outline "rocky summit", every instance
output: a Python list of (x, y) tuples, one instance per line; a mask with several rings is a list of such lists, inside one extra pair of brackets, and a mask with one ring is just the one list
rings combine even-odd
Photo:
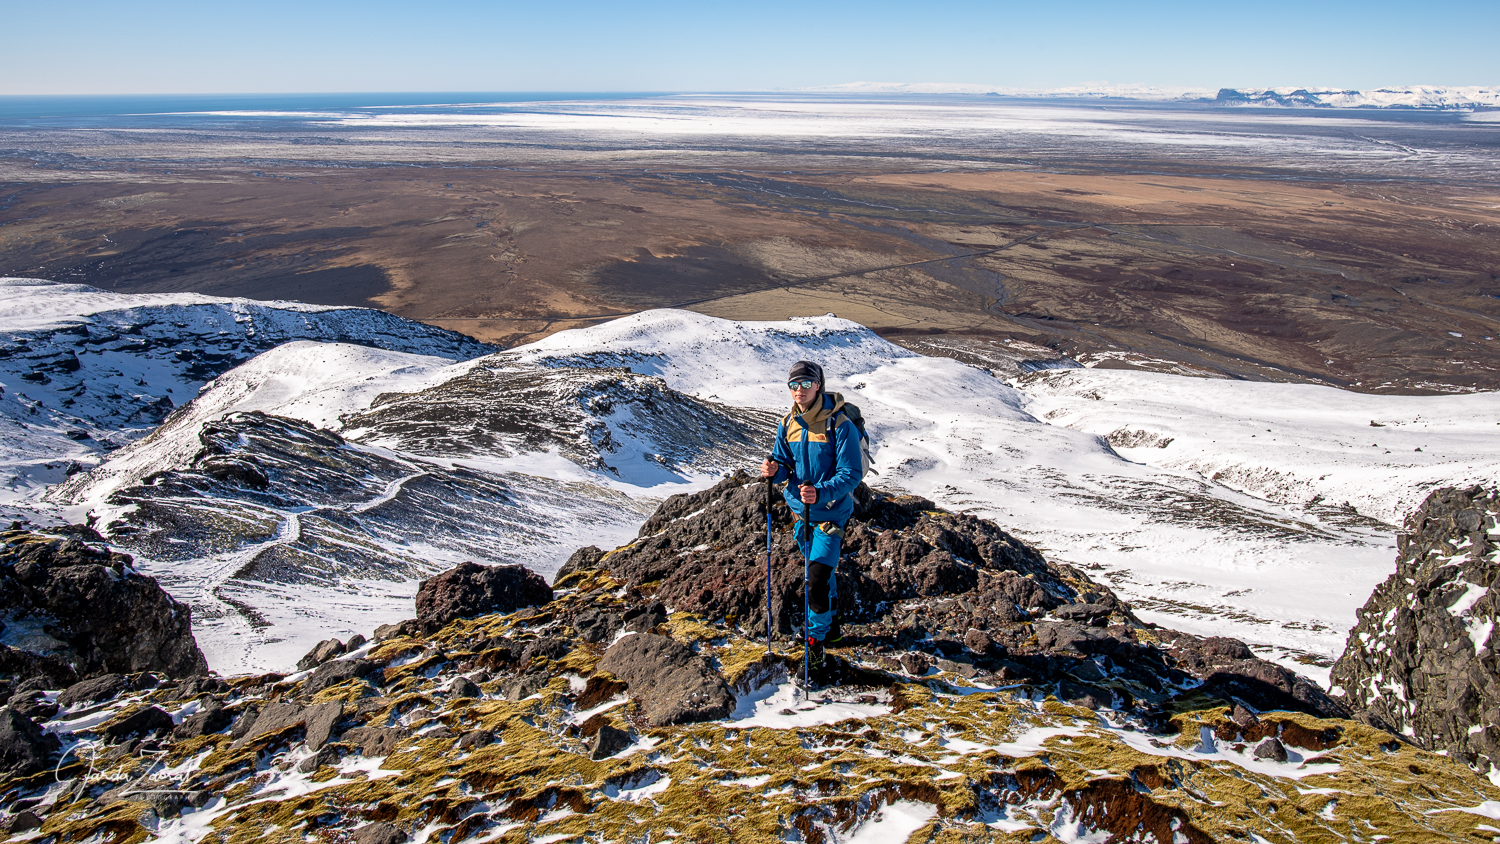
[(1500, 492), (1491, 486), (1437, 489), (1407, 519), (1399, 539), (1396, 571), (1374, 591), (1351, 631), (1344, 654), (1333, 668), (1332, 679), (1362, 721), (1399, 733), (1422, 748), (1441, 751), (1486, 770), (1500, 762), (1500, 666), (1491, 637), (1500, 613), (1500, 598), (1491, 589), (1500, 579)]
[(793, 642), (800, 572), (785, 506), (772, 507), (772, 614), (764, 613), (766, 488), (739, 474), (704, 492), (670, 498), (624, 548), (580, 550), (548, 591), (524, 571), (465, 566), (430, 581), (419, 617), (350, 640), (318, 642), (294, 674), (175, 679), (150, 672), (60, 692), (48, 689), (0, 710), (0, 751), (23, 761), (0, 773), (0, 821), (16, 841), (134, 843), (158, 838), (190, 842), (521, 842), (730, 841), (1247, 842), (1487, 840), (1499, 790), (1459, 761), (1344, 716), (1344, 705), (1233, 640), (1196, 638), (1143, 623), (1111, 591), (1072, 568), (1055, 565), (992, 522), (939, 509), (924, 499), (862, 490), (838, 581), (845, 637), (807, 690), (797, 687), (802, 652)]

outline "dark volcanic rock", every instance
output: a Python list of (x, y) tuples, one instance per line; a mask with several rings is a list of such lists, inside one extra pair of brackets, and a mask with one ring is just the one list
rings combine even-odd
[(445, 689), (446, 694), (452, 699), (471, 698), (477, 698), (482, 697), (482, 692), (479, 686), (467, 678), (461, 677), (454, 679)]
[(345, 645), (337, 639), (328, 639), (320, 642), (299, 661), (296, 666), (299, 671), (304, 671), (312, 669), (345, 652)]
[[(939, 510), (925, 498), (882, 494), (860, 486), (837, 573), (839, 618), (869, 642), (894, 645), (907, 673), (924, 673), (938, 656), (957, 674), (996, 669), (1004, 680), (1022, 677), (1038, 683), (1086, 683), (1100, 691), (1079, 696), (1100, 706), (1112, 700), (1160, 705), (1192, 689), (1260, 710), (1291, 709), (1322, 716), (1342, 717), (1348, 710), (1302, 676), (1253, 655), (1243, 643), (1148, 628), (1110, 590), (1073, 567), (1047, 562), (1041, 555), (988, 520)], [(745, 473), (735, 473), (707, 491), (670, 497), (644, 525), (635, 541), (606, 555), (591, 551), (574, 555), (574, 577), (588, 564), (599, 566), (633, 592), (758, 636), (765, 628), (765, 486)], [(783, 635), (794, 634), (801, 609), (802, 562), (792, 538), (790, 512), (777, 498), (772, 510), (772, 571), (773, 627)], [(624, 617), (624, 630), (647, 629), (636, 624), (632, 607)]]
[(1405, 521), (1394, 574), (1374, 590), (1350, 632), (1344, 653), (1332, 669), (1332, 681), (1362, 721), (1402, 734), (1423, 748), (1444, 752), (1481, 767), (1500, 764), (1500, 663), (1493, 634), (1500, 613), (1500, 597), (1492, 588), (1500, 579), (1500, 490), (1477, 486), (1435, 490)]
[(231, 714), (219, 705), (215, 704), (206, 707), (198, 712), (185, 718), (173, 731), (174, 739), (181, 740), (219, 732), (230, 725), (232, 718)]
[(345, 659), (326, 663), (318, 667), (302, 684), (303, 694), (310, 696), (320, 691), (351, 679), (367, 677), (379, 666), (376, 662), (366, 659)]
[(107, 674), (71, 685), (60, 694), (57, 700), (59, 705), (66, 708), (81, 703), (94, 703), (111, 699), (120, 693), (130, 688), (130, 682), (125, 676), (118, 674)]
[(2, 707), (0, 711), (0, 771), (25, 776), (48, 768), (51, 758), (60, 748), (60, 742), (56, 736), (43, 732), (41, 727), (8, 707)]
[(354, 831), (349, 837), (354, 844), (401, 844), (408, 840), (408, 835), (398, 827), (382, 822), (378, 822), (365, 825)]
[(571, 643), (564, 639), (549, 637), (545, 637), (533, 641), (525, 647), (519, 659), (524, 666), (540, 659), (557, 660), (569, 653), (572, 648)]
[(597, 761), (610, 757), (624, 749), (630, 745), (629, 734), (625, 731), (606, 724), (601, 726), (595, 733), (590, 748), (590, 759)]
[(696, 722), (726, 717), (734, 706), (734, 696), (722, 678), (688, 647), (668, 637), (647, 633), (629, 635), (611, 646), (599, 664), (598, 670), (612, 674), (628, 684), (630, 695), (639, 702), (648, 720), (655, 726)]
[(1288, 758), (1286, 749), (1282, 742), (1276, 737), (1268, 737), (1257, 744), (1253, 751), (1253, 757), (1260, 759), (1267, 759), (1277, 762), (1286, 762)]
[[(844, 623), (873, 620), (902, 600), (979, 592), (988, 607), (1004, 596), (1014, 605), (1043, 610), (1077, 600), (1077, 591), (1064, 576), (1072, 576), (1098, 589), (1080, 574), (1049, 565), (1035, 551), (990, 522), (966, 515), (940, 512), (925, 498), (876, 494), (862, 486), (856, 492), (855, 516), (848, 526), (843, 558), (838, 568), (838, 611)], [(714, 619), (737, 618), (743, 626), (764, 628), (765, 592), (765, 490), (762, 483), (738, 472), (706, 491), (670, 497), (643, 526), (635, 543), (617, 550), (598, 564), (631, 588), (656, 582), (654, 597), (676, 608)], [(777, 630), (789, 634), (801, 608), (802, 563), (792, 536), (790, 510), (779, 502), (773, 508), (772, 588)]]
[(383, 757), (389, 755), (408, 734), (404, 729), (393, 727), (356, 727), (345, 732), (342, 738), (343, 742), (359, 748), (361, 754), (367, 757)]
[(35, 690), (14, 693), (5, 704), (11, 709), (24, 717), (40, 722), (50, 719), (60, 711), (59, 705), (46, 699), (41, 691)]
[(135, 736), (143, 736), (154, 733), (165, 736), (173, 731), (175, 725), (170, 715), (159, 707), (149, 706), (138, 709), (127, 716), (107, 726), (104, 731), (106, 738), (112, 742)]
[(483, 566), (467, 562), (421, 583), (416, 597), (418, 620), (443, 624), (458, 618), (472, 617), (492, 613), (508, 613), (524, 607), (546, 604), (553, 599), (553, 591), (541, 576), (520, 565), (498, 566)]
[(597, 643), (612, 639), (623, 623), (620, 615), (595, 609), (582, 612), (573, 617), (571, 624), (585, 642)]
[(1348, 717), (1349, 711), (1343, 703), (1331, 697), (1312, 681), (1281, 666), (1255, 657), (1244, 643), (1224, 637), (1199, 638), (1163, 629), (1159, 634), (1161, 641), (1175, 645), (1171, 653), (1177, 667), (1205, 682), (1200, 691), (1228, 701), (1242, 701), (1259, 710), (1295, 709), (1326, 717)]
[[(33, 534), (9, 536), (0, 552), (0, 614), (12, 643), (27, 642), (15, 649), (32, 656), (31, 660), (13, 652), (0, 655), (0, 679), (18, 683), (29, 676), (44, 676), (60, 686), (102, 674), (154, 671), (178, 678), (206, 672), (206, 663), (192, 636), (190, 607), (173, 600), (154, 580), (130, 569), (131, 557), (73, 538), (61, 539)], [(60, 661), (68, 667), (65, 673), (55, 662)]]

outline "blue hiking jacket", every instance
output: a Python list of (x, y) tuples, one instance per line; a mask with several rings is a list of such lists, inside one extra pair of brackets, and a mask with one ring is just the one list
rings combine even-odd
[[(852, 493), (859, 483), (862, 467), (859, 431), (844, 413), (836, 413), (828, 418), (824, 434), (810, 434), (797, 413), (785, 416), (778, 427), (772, 458), (779, 466), (774, 482), (791, 481), (782, 493), (788, 505), (799, 518), (804, 514), (798, 486), (810, 482), (818, 491), (818, 502), (810, 506), (809, 517), (813, 523), (832, 522), (844, 527), (855, 509)], [(824, 408), (836, 411), (844, 404), (841, 396), (820, 393)]]

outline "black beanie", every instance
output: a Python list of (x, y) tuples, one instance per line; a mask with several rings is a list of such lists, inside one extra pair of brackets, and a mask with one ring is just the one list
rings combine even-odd
[(809, 379), (817, 382), (820, 392), (824, 386), (824, 374), (822, 369), (818, 364), (806, 361), (799, 361), (792, 365), (789, 375), (788, 381)]

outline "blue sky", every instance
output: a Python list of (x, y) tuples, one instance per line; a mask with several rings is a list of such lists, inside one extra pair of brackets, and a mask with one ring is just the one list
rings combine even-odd
[(978, 83), (1029, 89), (1095, 83), (1202, 86), (1326, 85), (1356, 88), (1412, 84), (1500, 86), (1500, 51), (1493, 43), (1500, 26), (1500, 2), (1240, 2), (884, 2), (610, 2), (542, 0), (527, 3), (432, 0), (422, 3), (369, 0), (221, 2), (54, 0), (0, 0), (8, 37), (0, 58), (0, 94), (370, 91), (753, 91), (866, 81)]

